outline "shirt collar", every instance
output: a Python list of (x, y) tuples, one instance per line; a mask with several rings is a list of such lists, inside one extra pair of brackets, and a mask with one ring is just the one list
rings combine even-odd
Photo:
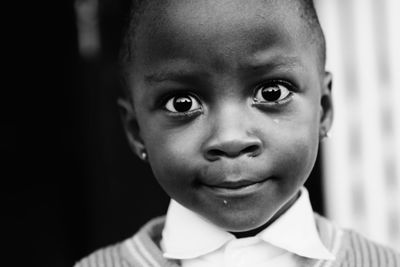
[[(161, 246), (164, 252), (164, 256), (168, 258), (181, 259), (186, 259), (195, 258), (209, 253), (218, 249), (231, 240), (235, 239), (234, 235), (213, 224), (199, 215), (181, 205), (172, 199), (167, 212), (165, 225), (162, 234)], [(257, 237), (275, 246), (304, 257), (316, 259), (322, 259), (331, 260), (335, 258), (322, 243), (317, 231), (315, 223), (314, 216), (309, 199), (308, 191), (303, 187), (300, 196), (292, 206), (268, 227), (258, 234)]]
[(282, 248), (298, 255), (309, 258), (320, 259), (333, 260), (335, 257), (323, 244), (319, 236), (316, 226), (313, 212), (309, 198), (308, 191), (303, 187), (299, 198), (292, 206), (267, 228), (258, 234), (262, 240), (270, 243), (275, 246)]
[(162, 232), (162, 239), (160, 243), (165, 257), (177, 259), (188, 259), (200, 256), (216, 250), (231, 240), (235, 239), (234, 235), (222, 229), (208, 221), (196, 213), (184, 207), (172, 199), (171, 200), (167, 213), (164, 228)]

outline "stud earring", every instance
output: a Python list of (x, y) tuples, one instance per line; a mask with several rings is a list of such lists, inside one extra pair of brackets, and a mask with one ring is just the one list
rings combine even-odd
[(142, 160), (145, 161), (147, 161), (148, 156), (146, 151), (142, 151), (140, 155)]
[(326, 138), (330, 138), (330, 133), (325, 130), (323, 130), (320, 135), (320, 140), (322, 140)]

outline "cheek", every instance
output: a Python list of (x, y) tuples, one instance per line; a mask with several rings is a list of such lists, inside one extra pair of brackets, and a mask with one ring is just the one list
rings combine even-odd
[(298, 180), (304, 182), (310, 173), (315, 162), (317, 154), (318, 148), (318, 143), (311, 139), (306, 138), (304, 139), (298, 139), (291, 143), (291, 144), (280, 156), (277, 160), (282, 163), (281, 165), (282, 171), (286, 172), (287, 177), (292, 177), (288, 180)]
[(193, 174), (191, 172), (199, 159), (199, 147), (198, 140), (201, 139), (199, 131), (193, 131), (190, 129), (154, 130), (154, 128), (149, 133), (145, 139), (145, 143), (149, 154), (150, 164), (156, 178), (160, 184), (169, 195), (173, 197), (175, 191), (179, 191), (180, 186), (184, 187), (193, 181), (191, 178)]
[(295, 120), (283, 121), (280, 126), (276, 128), (275, 138), (269, 143), (270, 155), (275, 155), (273, 164), (279, 166), (277, 170), (289, 179), (282, 180), (282, 182), (299, 183), (304, 182), (309, 175), (315, 162), (318, 150), (319, 138), (319, 133), (318, 129), (319, 125), (319, 121), (318, 114), (310, 111), (309, 113), (303, 113), (304, 116), (297, 116)]
[(305, 136), (293, 139), (283, 148), (277, 148), (273, 162), (274, 175), (277, 175), (275, 191), (276, 196), (284, 197), (283, 201), (288, 201), (287, 196), (291, 196), (295, 194), (301, 186), (303, 186), (310, 174), (315, 163), (318, 148), (318, 144)]

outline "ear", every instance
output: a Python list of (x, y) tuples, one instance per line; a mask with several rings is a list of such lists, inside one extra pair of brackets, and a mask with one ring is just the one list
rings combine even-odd
[(327, 136), (328, 133), (331, 128), (333, 120), (333, 115), (332, 94), (331, 95), (332, 87), (332, 74), (329, 72), (325, 72), (324, 74), (320, 103), (320, 107), (321, 111), (320, 116), (320, 129), (319, 127), (320, 140)]
[(143, 159), (143, 154), (145, 151), (145, 146), (143, 141), (140, 135), (140, 131), (135, 112), (132, 103), (128, 100), (119, 98), (117, 102), (120, 112), (122, 122), (128, 142), (132, 150), (139, 158)]

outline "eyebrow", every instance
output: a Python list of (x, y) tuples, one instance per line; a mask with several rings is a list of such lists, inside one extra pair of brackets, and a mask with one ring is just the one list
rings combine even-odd
[(179, 69), (181, 70), (173, 70), (171, 71), (169, 70), (157, 72), (147, 75), (145, 75), (145, 81), (149, 83), (158, 83), (168, 81), (187, 82), (191, 82), (203, 79), (209, 76), (210, 75), (205, 72), (198, 71), (194, 71)]
[(282, 69), (304, 68), (304, 66), (299, 58), (291, 56), (280, 56), (272, 58), (263, 58), (262, 55), (258, 58), (254, 58), (241, 65), (240, 68), (244, 70), (248, 70), (257, 71), (257, 70), (264, 71), (268, 71), (270, 70), (284, 68)]
[[(305, 68), (301, 62), (297, 57), (285, 56), (281, 56), (270, 58), (263, 58), (262, 55), (258, 58), (254, 58), (243, 63), (239, 65), (239, 69), (244, 72), (267, 72), (278, 69), (284, 69)], [(163, 70), (146, 75), (145, 76), (145, 81), (150, 84), (155, 83), (159, 83), (168, 81), (172, 81), (186, 83), (190, 83), (203, 81), (208, 78), (210, 74), (204, 71), (194, 70), (189, 69), (191, 68), (182, 69), (177, 68), (173, 70)]]

